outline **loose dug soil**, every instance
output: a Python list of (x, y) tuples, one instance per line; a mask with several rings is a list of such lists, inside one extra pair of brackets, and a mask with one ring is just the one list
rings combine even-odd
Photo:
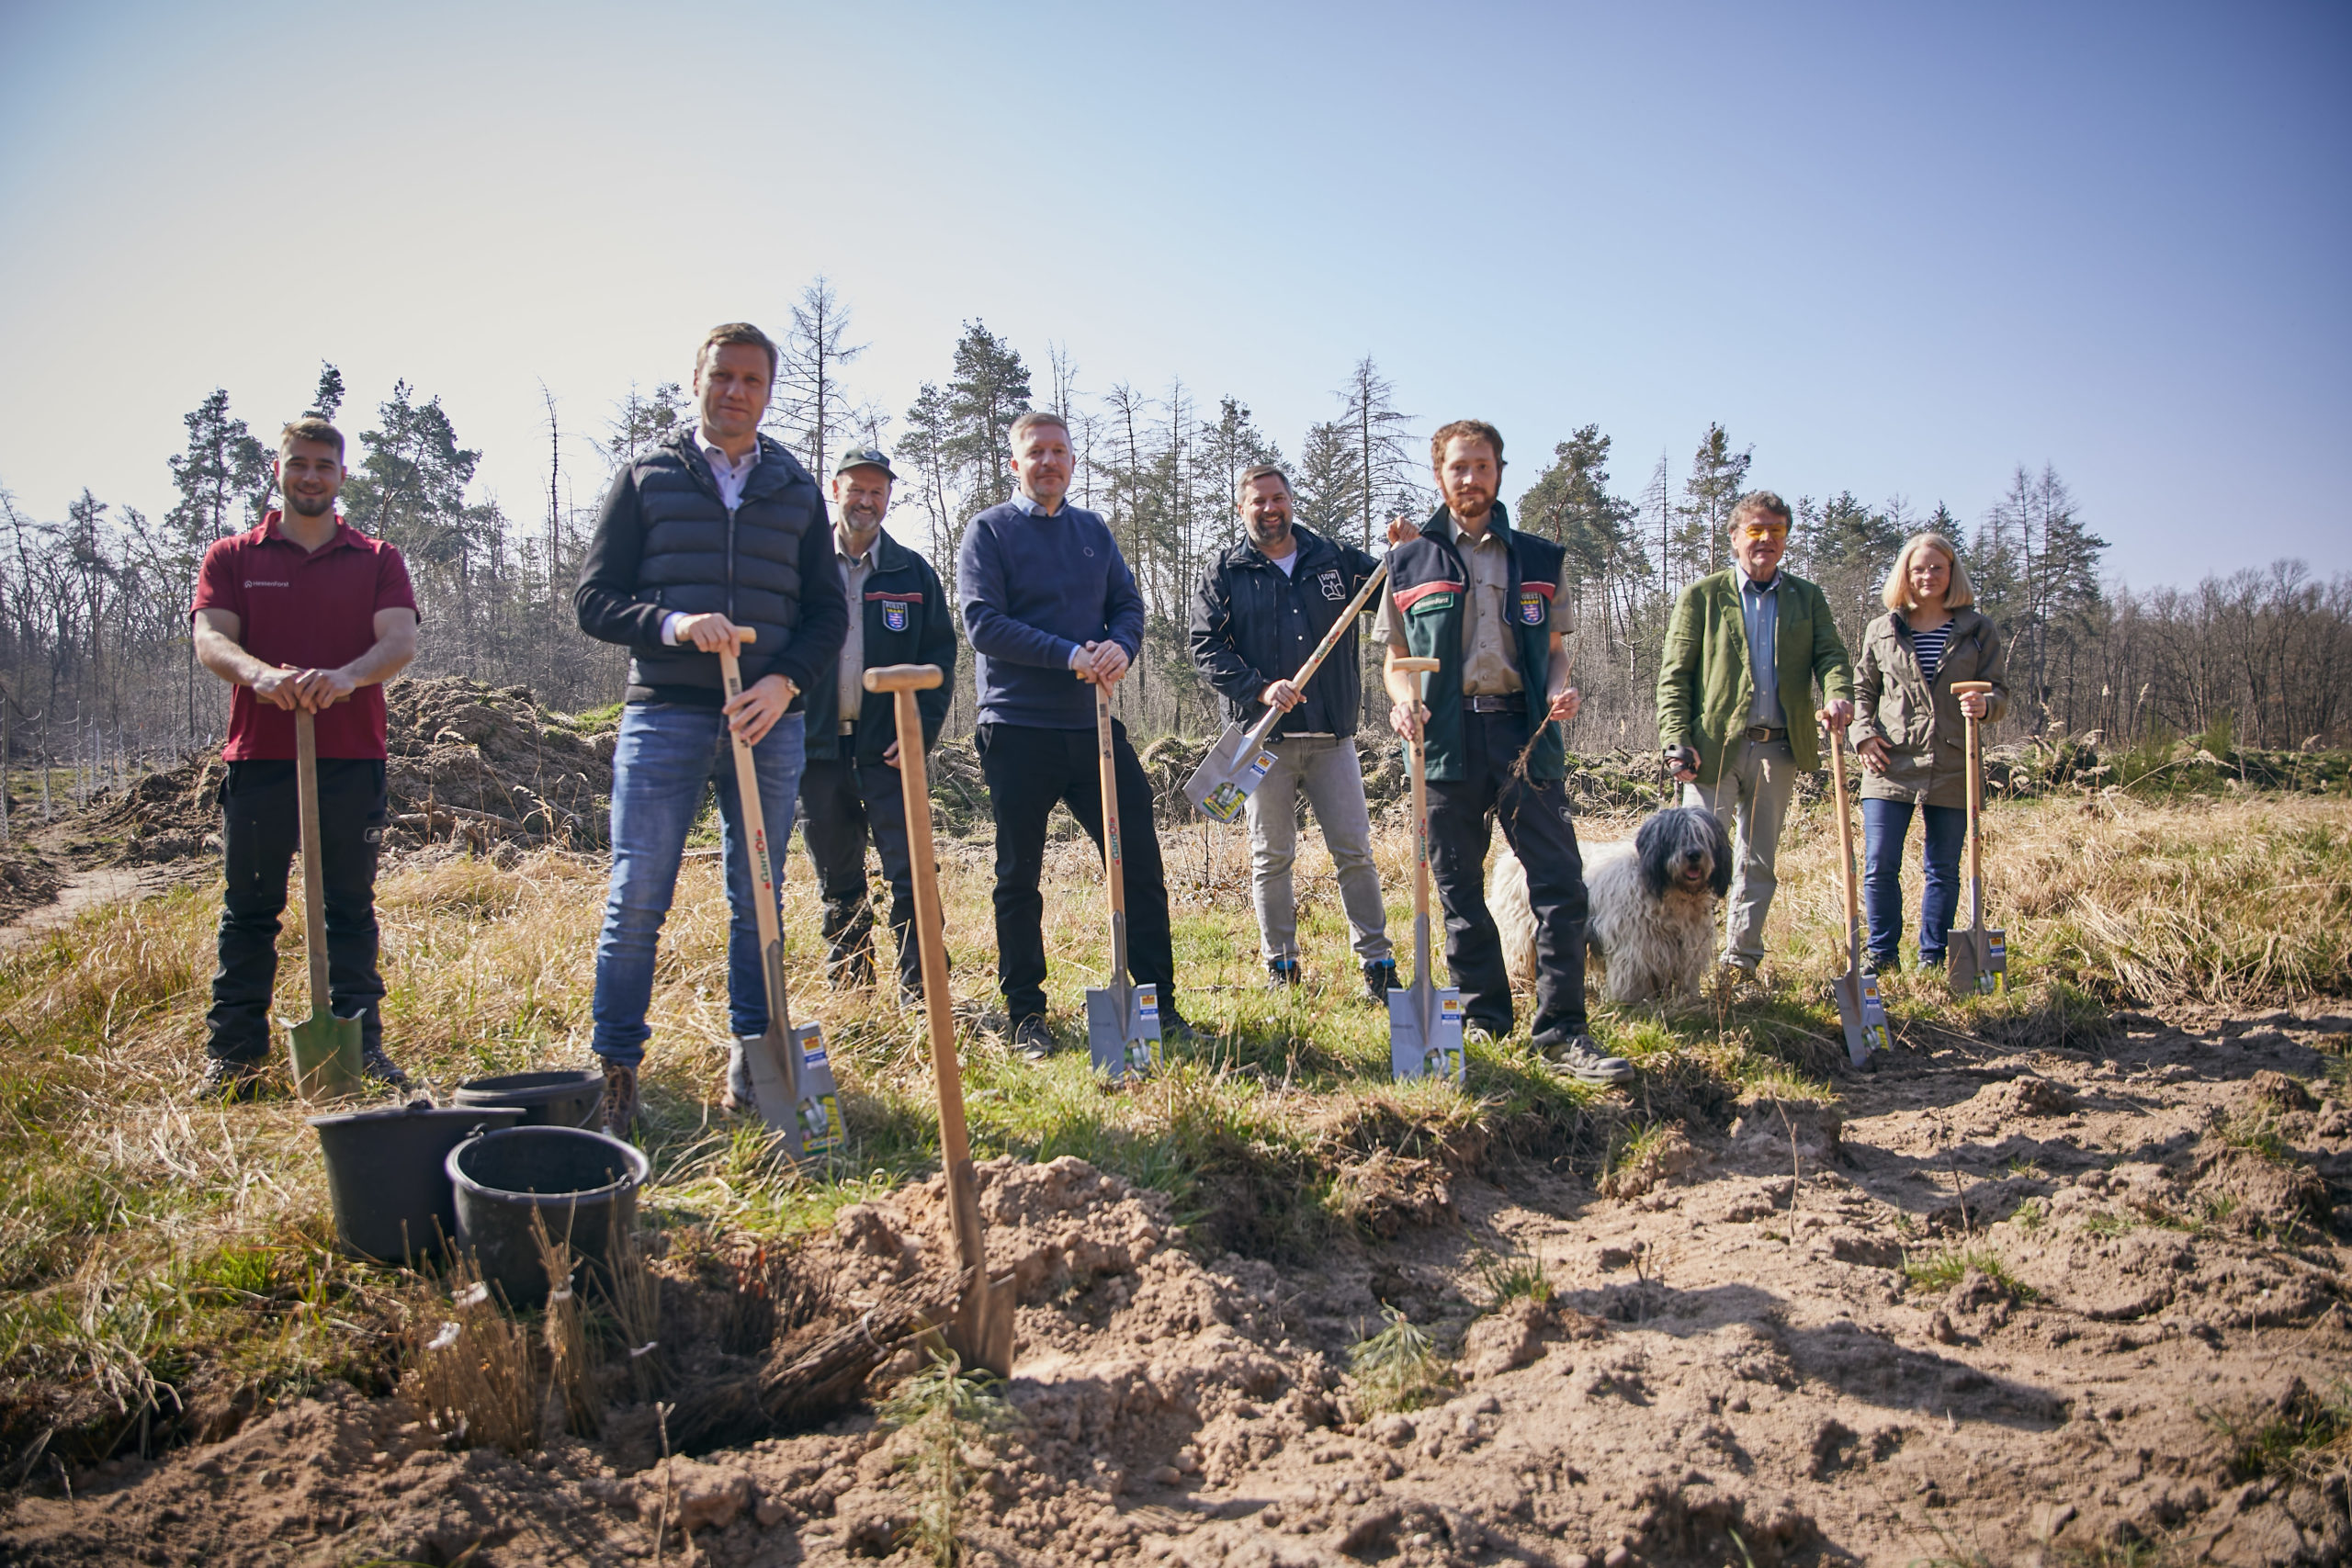
[[(1837, 1105), (1750, 1100), (1679, 1133), (1685, 1145), (1613, 1198), (1544, 1167), (1453, 1179), (1434, 1221), (1287, 1267), (1202, 1248), (1163, 1200), (1073, 1159), (980, 1168), (992, 1267), (1015, 1281), (1022, 1348), (1011, 1413), (961, 1517), (968, 1562), (1057, 1565), (1127, 1561), (1277, 1568), (1362, 1562), (1590, 1564), (1858, 1562), (2336, 1563), (2352, 1545), (2341, 1450), (2261, 1474), (2223, 1434), (2308, 1413), (2352, 1367), (2341, 1233), (2352, 1214), (2352, 1109), (2321, 1075), (2319, 1043), (2352, 1020), (2276, 1015), (2183, 1030), (2129, 1016), (2101, 1051), (2006, 1049), (1923, 1028)], [(208, 1447), (34, 1483), (0, 1515), (0, 1560), (23, 1563), (406, 1562), (507, 1565), (662, 1561), (746, 1565), (917, 1559), (908, 1533), (923, 1500), (906, 1464), (913, 1441), (857, 1407), (820, 1429), (664, 1461), (662, 1424), (645, 1405), (610, 1409), (599, 1442), (560, 1438), (526, 1459), (446, 1450), (399, 1398), (369, 1401), (337, 1385)], [(804, 1306), (767, 1325), (802, 1337), (938, 1275), (952, 1254), (938, 1181), (848, 1209), (788, 1262)], [(694, 1404), (758, 1364), (728, 1280), (757, 1276), (729, 1246), (674, 1232), (664, 1269), (664, 1330), (677, 1360), (669, 1431), (691, 1430)], [(1386, 1303), (1430, 1330), (1452, 1355), (1452, 1382), (1421, 1408), (1379, 1413), (1362, 1404), (1345, 1355)], [(1491, 1299), (1500, 1259), (1541, 1267), (1556, 1287), (1549, 1302)], [(876, 1376), (879, 1387), (915, 1365), (903, 1350)]]
[(0, 852), (0, 925), (16, 919), (25, 912), (49, 903), (56, 897), (63, 880), (60, 872), (44, 858), (33, 852), (15, 849)]
[[(455, 841), (483, 852), (501, 844), (594, 848), (605, 843), (616, 728), (580, 728), (539, 706), (526, 687), (494, 689), (460, 677), (395, 681), (386, 687), (391, 848)], [(57, 851), (80, 864), (170, 863), (220, 853), (219, 789), (226, 769), (215, 750), (98, 796), (89, 807), (42, 833)]]

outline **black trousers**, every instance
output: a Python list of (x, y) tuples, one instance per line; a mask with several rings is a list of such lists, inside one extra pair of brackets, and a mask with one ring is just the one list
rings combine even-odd
[(873, 843), (890, 890), (889, 923), (897, 945), (899, 985), (914, 993), (922, 990), (921, 958), (914, 929), (914, 890), (901, 777), (897, 768), (838, 759), (808, 761), (800, 779), (801, 829), (816, 872), (823, 905), (821, 931), (828, 944), (828, 972), (838, 983), (868, 978), (873, 971), (873, 919), (867, 874), (866, 844)]
[(1512, 998), (1499, 937), (1485, 898), (1485, 863), (1496, 822), (1526, 870), (1532, 908), (1537, 923), (1536, 1033), (1578, 1034), (1588, 1030), (1584, 987), (1589, 904), (1580, 855), (1561, 782), (1511, 778), (1510, 769), (1528, 739), (1527, 716), (1511, 713), (1464, 714), (1465, 778), (1428, 784), (1431, 866), (1445, 916), (1447, 964), (1468, 1020), (1502, 1034), (1513, 1026)]
[[(300, 851), (300, 817), (295, 762), (288, 761), (231, 761), (221, 791), (226, 886), (208, 1023), (208, 1052), (218, 1059), (243, 1063), (265, 1059), (271, 1050), (270, 1008), (277, 970), (276, 941), (288, 900), (291, 863)], [(380, 1045), (383, 986), (378, 968), (379, 929), (373, 906), (373, 890), (387, 809), (386, 763), (374, 760), (322, 759), (318, 761), (322, 886), (331, 1009), (337, 1017), (361, 1016), (364, 1048)], [(308, 1018), (311, 1003), (306, 994), (295, 1011)]]
[[(1103, 841), (1096, 731), (1053, 729), (989, 724), (978, 727), (976, 740), (990, 797), (996, 832), (994, 906), (1000, 985), (1012, 1020), (1043, 1015), (1046, 1008), (1040, 883), (1049, 816), (1057, 802), (1066, 804), (1100, 852)], [(1163, 1023), (1176, 1015), (1170, 925), (1161, 858), (1154, 824), (1152, 789), (1121, 723), (1113, 721), (1115, 797), (1121, 826), (1130, 977), (1157, 986)]]

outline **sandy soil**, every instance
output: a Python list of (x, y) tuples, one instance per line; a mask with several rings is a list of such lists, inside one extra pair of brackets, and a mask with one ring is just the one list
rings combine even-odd
[[(968, 1562), (1054, 1564), (1139, 1561), (1274, 1568), (1351, 1562), (1555, 1564), (1987, 1562), (2335, 1563), (2352, 1544), (2343, 1471), (2317, 1484), (2236, 1475), (2211, 1416), (2259, 1419), (2352, 1372), (2344, 1286), (2352, 1199), (2352, 1107), (2327, 1097), (2315, 1042), (2352, 1018), (2276, 1014), (2255, 1020), (2126, 1018), (2101, 1051), (2015, 1051), (1921, 1030), (1873, 1076), (1843, 1083), (1843, 1107), (1745, 1101), (1728, 1126), (1694, 1129), (1612, 1199), (1541, 1168), (1450, 1181), (1441, 1222), (1295, 1265), (1193, 1256), (1164, 1201), (1077, 1162), (982, 1168), (992, 1262), (1018, 1280), (1022, 1346), (1010, 1427), (962, 1516)], [(368, 1401), (340, 1388), (263, 1416), (226, 1441), (19, 1493), (0, 1516), (0, 1561), (27, 1563), (667, 1562), (784, 1564), (891, 1557), (919, 1506), (904, 1435), (858, 1410), (821, 1430), (665, 1462), (645, 1410), (610, 1412), (600, 1445), (563, 1438), (529, 1459), (443, 1450), (400, 1400)], [(937, 1184), (850, 1210), (796, 1260), (854, 1311), (947, 1255)], [(1344, 1359), (1385, 1301), (1459, 1350), (1443, 1403), (1389, 1416), (1358, 1409)], [(1907, 1282), (1895, 1265), (1954, 1247), (1998, 1257), (2022, 1290), (1973, 1268), (1944, 1290)], [(1553, 1302), (1486, 1310), (1495, 1258), (1539, 1261), (1558, 1286)], [(2283, 1161), (2232, 1145), (2258, 1126), (2289, 1152)]]

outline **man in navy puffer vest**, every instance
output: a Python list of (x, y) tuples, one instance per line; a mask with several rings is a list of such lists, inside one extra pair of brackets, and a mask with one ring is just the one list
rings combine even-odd
[[(625, 1137), (635, 1119), (658, 933), (670, 907), (685, 840), (709, 786), (717, 788), (729, 908), (730, 1081), (742, 1076), (743, 1049), (768, 1029), (752, 870), (741, 823), (730, 730), (752, 746), (775, 882), (780, 886), (804, 760), (803, 692), (830, 678), (847, 627), (847, 609), (818, 482), (784, 445), (758, 434), (775, 373), (775, 346), (756, 326), (734, 322), (712, 330), (698, 351), (694, 380), (700, 415), (696, 434), (666, 441), (630, 461), (606, 495), (574, 601), (580, 627), (590, 636), (631, 649), (629, 682), (615, 761), (612, 809), (613, 873), (596, 956), (593, 1044), (605, 1072), (605, 1129)], [(725, 702), (718, 650), (736, 644), (739, 627), (757, 634), (741, 651), (742, 694)]]

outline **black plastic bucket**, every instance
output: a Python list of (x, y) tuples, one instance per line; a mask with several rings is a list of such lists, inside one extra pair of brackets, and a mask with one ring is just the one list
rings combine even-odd
[(522, 1107), (526, 1113), (521, 1124), (589, 1128), (603, 1102), (603, 1074), (598, 1068), (528, 1072), (481, 1078), (460, 1085), (452, 1099), (459, 1106), (492, 1105)]
[(526, 1125), (466, 1139), (447, 1154), (446, 1168), (454, 1194), (458, 1244), (476, 1257), (483, 1277), (517, 1310), (543, 1305), (550, 1288), (532, 1230), (532, 1212), (540, 1213), (551, 1240), (570, 1241), (576, 1261), (605, 1265), (612, 1238), (634, 1225), (638, 1189), (650, 1175), (650, 1162), (635, 1146), (598, 1133), (564, 1127)]
[(406, 1107), (312, 1117), (308, 1124), (317, 1130), (324, 1159), (338, 1239), (346, 1250), (376, 1260), (395, 1263), (436, 1259), (458, 1225), (446, 1161), (453, 1147), (477, 1129), (505, 1129), (520, 1122), (526, 1112), (513, 1107), (482, 1106), (438, 1110), (421, 1100)]

